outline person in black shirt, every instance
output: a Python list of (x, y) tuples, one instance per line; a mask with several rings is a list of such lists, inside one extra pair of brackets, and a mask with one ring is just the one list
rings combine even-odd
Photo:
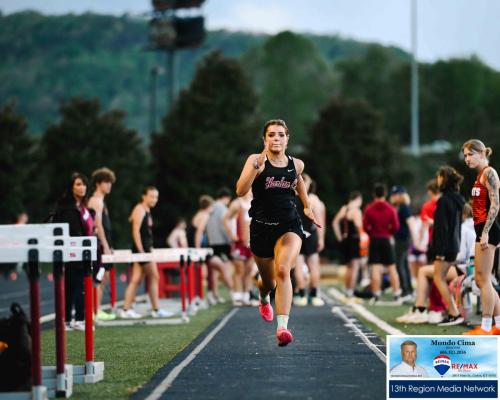
[[(148, 292), (152, 308), (151, 315), (154, 318), (171, 317), (172, 313), (159, 308), (159, 296), (158, 289), (159, 273), (155, 262), (133, 263), (131, 278), (125, 293), (125, 297), (123, 309), (119, 313), (120, 317), (126, 319), (134, 319), (141, 318), (142, 315), (134, 311), (130, 306), (135, 296), (137, 289), (145, 275), (149, 278)], [(133, 241), (132, 250), (135, 253), (150, 253), (153, 249), (153, 220), (151, 214), (151, 209), (155, 207), (158, 201), (159, 193), (155, 187), (150, 186), (145, 188), (142, 194), (142, 200), (135, 206), (129, 219), (132, 226), (132, 237)]]
[(412, 215), (410, 205), (410, 197), (403, 186), (393, 186), (391, 189), (390, 201), (396, 208), (400, 226), (399, 230), (394, 234), (395, 246), (396, 266), (401, 285), (402, 293), (401, 301), (411, 300), (413, 295), (413, 291), (411, 279), (411, 275), (408, 260), (408, 255), (411, 243), (416, 243), (416, 238), (414, 221)]
[(310, 206), (302, 175), (305, 163), (285, 154), (289, 138), (288, 128), (283, 120), (276, 119), (266, 122), (263, 131), (264, 150), (259, 154), (253, 154), (248, 157), (236, 186), (237, 196), (243, 196), (252, 188), (253, 198), (249, 213), (252, 219), (250, 227), (250, 246), (257, 264), (261, 278), (258, 283), (260, 295), (259, 311), (265, 321), (272, 322), (274, 313), (270, 304), (269, 293), (276, 287), (275, 303), (277, 315), (277, 338), (279, 346), (285, 346), (294, 339), (287, 326), (293, 295), (290, 277), (290, 270), (299, 254), (304, 235), (300, 218), (294, 203), (295, 189), (304, 206), (304, 215), (320, 227)]
[[(87, 197), (88, 180), (85, 175), (78, 173), (74, 173), (64, 194), (58, 203), (52, 222), (56, 223), (61, 222), (65, 222), (69, 224), (69, 232), (70, 236), (90, 236), (94, 235), (94, 223), (93, 218), (87, 207)], [(65, 312), (66, 330), (85, 330), (84, 313), (84, 267), (82, 261), (65, 263)], [(72, 312), (74, 306), (75, 312), (75, 322), (72, 324)]]
[(439, 188), (442, 194), (437, 203), (434, 219), (433, 235), (431, 244), (433, 252), (436, 256), (434, 262), (434, 275), (433, 279), (444, 301), (448, 307), (448, 316), (438, 325), (446, 326), (461, 324), (464, 320), (460, 314), (459, 310), (446, 281), (446, 276), (451, 264), (455, 263), (460, 248), (461, 234), (461, 222), (463, 209), (465, 201), (459, 192), (460, 185), (464, 178), (453, 168), (448, 166), (444, 166), (439, 168), (436, 176)]

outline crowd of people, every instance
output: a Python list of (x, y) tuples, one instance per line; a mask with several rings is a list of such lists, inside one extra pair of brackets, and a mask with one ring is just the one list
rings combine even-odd
[[(412, 214), (410, 195), (403, 186), (393, 186), (389, 192), (385, 184), (377, 183), (373, 185), (373, 200), (363, 208), (363, 199), (360, 191), (353, 191), (332, 220), (332, 227), (346, 269), (345, 294), (348, 301), (361, 297), (370, 298), (370, 304), (412, 303), (411, 310), (396, 319), (402, 323), (435, 323), (446, 326), (464, 323), (462, 306), (450, 290), (450, 283), (471, 275), (470, 260), (474, 259), (474, 278), (481, 295), (482, 324), (467, 334), (500, 334), (500, 302), (492, 277), (495, 251), (500, 241), (500, 228), (497, 221), (499, 205), (499, 182), (497, 172), (488, 164), (491, 151), (481, 141), (473, 139), (465, 143), (462, 150), (467, 166), (478, 171), (478, 175), (471, 193), (471, 206), (460, 196), (461, 175), (452, 167), (442, 166), (427, 186), (428, 199), (417, 214)], [(304, 171), (304, 162), (285, 153), (290, 136), (285, 121), (276, 119), (267, 122), (262, 130), (263, 151), (248, 157), (236, 185), (236, 198), (228, 188), (221, 188), (214, 197), (204, 194), (199, 197), (198, 209), (190, 219), (180, 218), (164, 242), (167, 247), (211, 247), (214, 253), (206, 260), (207, 302), (213, 304), (225, 302), (218, 288), (224, 283), (234, 306), (257, 306), (263, 321), (272, 322), (276, 313), (278, 345), (285, 346), (294, 339), (288, 324), (291, 306), (323, 306), (324, 302), (319, 293), (320, 273), (319, 253), (325, 248), (326, 207), (316, 193), (316, 183)], [(111, 254), (113, 250), (111, 219), (105, 200), (117, 178), (109, 168), (100, 168), (92, 173), (90, 182), (82, 173), (73, 173), (51, 219), (55, 222), (68, 222), (71, 236), (97, 235), (100, 254)], [(132, 264), (123, 307), (117, 317), (134, 319), (144, 317), (133, 309), (137, 287), (146, 278), (152, 318), (160, 318), (172, 315), (159, 307), (158, 284), (159, 277), (155, 262)], [(130, 215), (132, 251), (138, 253), (151, 252), (153, 247), (153, 220), (151, 211), (159, 200), (159, 191), (148, 185)], [(66, 330), (84, 330), (83, 264), (76, 262), (67, 266), (65, 277), (66, 299)], [(103, 288), (109, 279), (106, 265), (96, 264), (94, 277), (99, 286), (97, 319), (114, 319), (118, 315), (100, 310)], [(392, 300), (382, 294), (390, 287)], [(275, 311), (270, 304), (273, 295)]]
[[(498, 247), (500, 240), (500, 229), (497, 219), (499, 207), (499, 181), (497, 173), (488, 163), (492, 150), (475, 138), (466, 142), (462, 148), (466, 165), (479, 173), (471, 191), (471, 200), (468, 204), (459, 192), (463, 177), (453, 168), (445, 165), (439, 168), (434, 179), (427, 184), (428, 200), (423, 205), (419, 214), (412, 215), (409, 195), (403, 186), (391, 187), (389, 201), (386, 200), (387, 192), (385, 185), (377, 183), (373, 188), (373, 201), (361, 211), (362, 199), (359, 192), (352, 192), (346, 205), (341, 208), (333, 220), (332, 225), (346, 265), (345, 294), (349, 301), (356, 296), (369, 297), (371, 304), (393, 304), (414, 303), (409, 311), (395, 320), (400, 323), (413, 324), (431, 323), (446, 326), (462, 324), (467, 316), (460, 288), (468, 274), (479, 292), (482, 315), (481, 325), (466, 332), (469, 335), (500, 334), (500, 304), (494, 271), (494, 267), (498, 262)], [(361, 258), (360, 239), (364, 233), (369, 236), (368, 257)], [(384, 289), (391, 286), (393, 299), (384, 302), (380, 297)], [(369, 284), (358, 290), (363, 274), (369, 274)]]

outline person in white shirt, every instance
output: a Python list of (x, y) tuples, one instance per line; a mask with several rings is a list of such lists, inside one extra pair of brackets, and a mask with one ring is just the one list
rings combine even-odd
[(425, 368), (416, 364), (417, 354), (417, 345), (415, 342), (407, 340), (401, 344), (401, 354), (402, 362), (394, 366), (390, 371), (390, 377), (428, 377), (428, 374)]

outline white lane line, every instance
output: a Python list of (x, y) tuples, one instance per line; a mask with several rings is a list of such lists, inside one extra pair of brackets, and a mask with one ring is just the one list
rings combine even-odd
[(350, 320), (340, 307), (334, 306), (332, 309), (332, 313), (335, 314), (345, 321), (346, 323), (345, 325), (354, 331), (359, 338), (363, 341), (366, 346), (372, 350), (383, 363), (386, 363), (386, 355), (375, 345), (370, 341), (368, 337), (363, 333), (359, 327)]
[(378, 347), (380, 346), (372, 343), (365, 333), (354, 323), (355, 319), (348, 317), (340, 307), (334, 305), (333, 300), (326, 295), (322, 294), (327, 304), (333, 305), (332, 309), (332, 313), (337, 315), (339, 317), (345, 322), (344, 325), (349, 328), (354, 332), (355, 336), (359, 337), (368, 348), (373, 351), (378, 358), (384, 363), (386, 363), (386, 356)]
[(174, 381), (186, 366), (187, 367), (194, 359), (208, 344), (222, 328), (226, 325), (229, 320), (240, 308), (234, 308), (231, 312), (224, 317), (220, 322), (190, 354), (170, 372), (167, 376), (152, 392), (145, 400), (155, 400), (160, 398), (172, 385)]
[[(349, 304), (350, 307), (365, 319), (370, 322), (374, 324), (379, 328), (391, 335), (405, 335), (405, 333), (389, 324), (372, 313), (360, 304)], [(338, 300), (345, 303), (344, 301), (345, 297), (341, 292), (334, 288), (329, 288), (328, 293)]]

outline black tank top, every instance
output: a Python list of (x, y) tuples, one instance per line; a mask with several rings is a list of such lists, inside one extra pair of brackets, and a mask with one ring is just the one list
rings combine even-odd
[(187, 225), (186, 233), (188, 244), (188, 246), (194, 248), (195, 246), (195, 239), (196, 227), (191, 223), (189, 223), (188, 227)]
[(275, 167), (266, 159), (264, 169), (261, 174), (256, 177), (252, 185), (253, 198), (249, 212), (249, 215), (256, 220), (262, 222), (288, 222), (298, 217), (297, 211), (294, 203), (295, 193), (295, 189), (297, 185), (297, 175), (292, 157), (288, 156), (288, 165), (285, 167)]
[(105, 203), (104, 204), (102, 216), (102, 223), (105, 235), (107, 241), (109, 246), (112, 248), (112, 239), (111, 222), (109, 214), (108, 209)]
[(355, 227), (354, 221), (349, 219), (345, 216), (341, 219), (340, 223), (342, 234), (343, 237), (347, 239), (358, 239), (359, 237), (359, 232), (356, 226)]
[(313, 233), (317, 229), (315, 224), (313, 223), (311, 219), (307, 217), (304, 213), (304, 207), (299, 197), (300, 196), (295, 196), (294, 199), (294, 203), (298, 212), (298, 214), (302, 222), (302, 224), (303, 230), (309, 233)]
[[(153, 222), (152, 217), (150, 212), (146, 212), (142, 221), (140, 228), (140, 235), (142, 244), (145, 252), (150, 252), (152, 248), (153, 243), (153, 239), (152, 230)], [(134, 241), (133, 246), (133, 251), (138, 253), (138, 250)]]

